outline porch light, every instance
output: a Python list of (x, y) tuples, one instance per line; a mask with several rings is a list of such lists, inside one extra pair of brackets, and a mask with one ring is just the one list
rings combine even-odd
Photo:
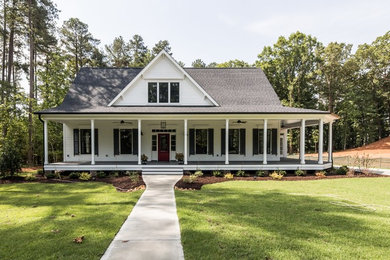
[(166, 127), (166, 121), (161, 121), (160, 123), (160, 127), (161, 129), (165, 129)]

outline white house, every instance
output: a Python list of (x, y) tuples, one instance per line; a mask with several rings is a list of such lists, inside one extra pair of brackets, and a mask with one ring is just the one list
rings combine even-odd
[[(320, 170), (332, 167), (332, 122), (339, 117), (324, 111), (287, 107), (283, 106), (262, 70), (258, 68), (182, 68), (167, 52), (163, 51), (144, 68), (82, 68), (77, 75), (62, 104), (55, 108), (37, 112), (44, 123), (44, 170), (141, 170), (145, 172), (181, 171), (198, 169), (207, 170), (220, 169), (239, 170), (277, 169), (290, 170), (298, 169), (311, 170)], [(49, 163), (48, 158), (48, 143), (47, 124), (48, 120), (63, 123), (63, 163)], [(305, 127), (309, 125), (319, 125), (319, 152), (317, 161), (305, 161)], [(293, 128), (300, 128), (300, 159), (287, 159), (287, 132)], [(327, 122), (329, 126), (329, 158), (323, 158), (323, 126)], [(185, 156), (182, 165), (175, 160), (176, 153), (181, 153)], [(147, 163), (142, 165), (141, 158), (142, 153), (148, 157)]]

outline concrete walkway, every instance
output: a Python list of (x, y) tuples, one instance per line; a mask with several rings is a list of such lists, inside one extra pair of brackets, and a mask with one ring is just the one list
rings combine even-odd
[(147, 187), (125, 222), (119, 231), (101, 259), (145, 259), (149, 260), (158, 259), (184, 259), (183, 249), (182, 249), (179, 223), (177, 215), (173, 186), (183, 175), (142, 175)]

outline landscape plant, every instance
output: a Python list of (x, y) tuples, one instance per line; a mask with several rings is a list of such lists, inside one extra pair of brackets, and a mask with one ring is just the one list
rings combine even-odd
[(90, 173), (86, 172), (82, 172), (79, 177), (79, 179), (85, 181), (89, 181), (92, 177)]
[(218, 170), (214, 170), (212, 173), (214, 177), (221, 177), (222, 176), (222, 172)]

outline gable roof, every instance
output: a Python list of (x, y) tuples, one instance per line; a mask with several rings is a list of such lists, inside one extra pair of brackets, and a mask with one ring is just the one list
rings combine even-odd
[(287, 113), (319, 114), (317, 113), (329, 114), (329, 111), (295, 108), (282, 106), (278, 97), (262, 70), (258, 68), (184, 68), (185, 72), (189, 74), (220, 106), (213, 106), (198, 107), (188, 106), (108, 106), (111, 101), (142, 71), (142, 68), (82, 68), (77, 75), (67, 94), (64, 99), (63, 103), (58, 107), (37, 112), (39, 114), (69, 114), (78, 113), (82, 114), (89, 113), (124, 113), (135, 114), (146, 113), (150, 114), (167, 113), (177, 114), (186, 113)]
[(218, 107), (218, 104), (192, 77), (174, 60), (171, 55), (170, 55), (164, 50), (162, 50), (153, 60), (149, 62), (147, 66), (144, 68), (142, 70), (136, 77), (132, 79), (128, 85), (123, 89), (121, 91), (107, 106), (111, 106), (136, 82), (138, 78), (142, 77), (143, 73), (149, 70), (157, 61), (159, 59), (162, 57), (165, 57), (180, 71), (195, 85), (195, 87), (199, 89), (211, 102), (213, 104)]

